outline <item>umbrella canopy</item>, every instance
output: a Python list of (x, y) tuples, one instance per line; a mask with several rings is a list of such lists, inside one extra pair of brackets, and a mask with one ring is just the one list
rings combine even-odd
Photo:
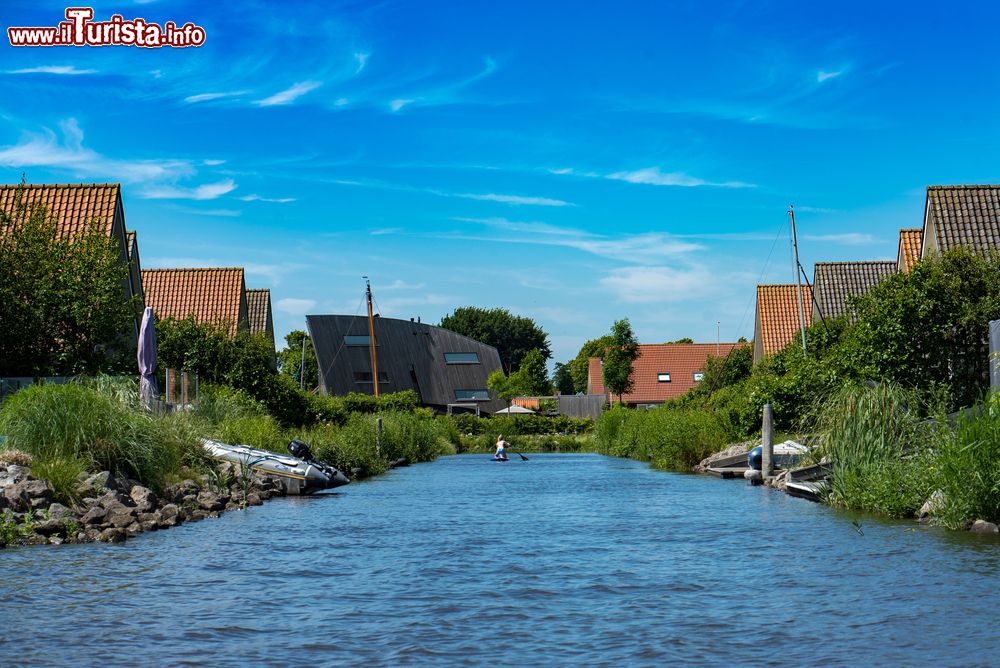
[(536, 411), (520, 406), (514, 405), (511, 407), (499, 410), (493, 414), (499, 415), (520, 414), (532, 414)]
[(139, 392), (142, 403), (148, 409), (152, 409), (153, 401), (158, 398), (155, 375), (157, 352), (157, 346), (155, 326), (155, 318), (151, 307), (146, 307), (144, 313), (140, 329), (138, 340), (137, 360), (140, 373), (140, 381)]

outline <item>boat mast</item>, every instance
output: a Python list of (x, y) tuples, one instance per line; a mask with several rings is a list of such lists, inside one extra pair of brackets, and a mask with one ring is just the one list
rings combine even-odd
[(370, 344), (370, 352), (372, 368), (372, 378), (375, 398), (379, 396), (379, 380), (377, 363), (376, 342), (375, 338), (373, 314), (372, 296), (370, 282), (367, 277), (364, 277), (366, 281), (366, 290)]
[(794, 214), (794, 205), (791, 204), (788, 212), (790, 217), (793, 248), (794, 252), (794, 268), (796, 277), (798, 304), (803, 351), (804, 357), (807, 357), (806, 341), (806, 330), (802, 292), (800, 267), (797, 244), (796, 228)]

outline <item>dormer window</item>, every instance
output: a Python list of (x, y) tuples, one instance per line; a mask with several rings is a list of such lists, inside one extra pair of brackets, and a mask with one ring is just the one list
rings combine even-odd
[(694, 382), (702, 382), (704, 378), (704, 373), (702, 372), (694, 372), (693, 374), (693, 378)]
[(669, 372), (661, 372), (657, 374), (657, 381), (660, 383), (667, 383), (671, 382), (671, 376)]

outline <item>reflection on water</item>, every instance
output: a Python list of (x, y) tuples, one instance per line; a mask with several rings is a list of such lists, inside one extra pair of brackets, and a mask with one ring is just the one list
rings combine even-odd
[(558, 664), (661, 665), (666, 662), (819, 664), (962, 665), (995, 663), (1000, 644), (1000, 611), (994, 590), (1000, 567), (1000, 540), (848, 514), (736, 482), (656, 472), (628, 460), (569, 454), (532, 456), (529, 462), (492, 463), (487, 456), (448, 457), (313, 498), (276, 500), (258, 508), (139, 537), (122, 545), (73, 545), (0, 551), (0, 638), (7, 663), (46, 665), (322, 664)]

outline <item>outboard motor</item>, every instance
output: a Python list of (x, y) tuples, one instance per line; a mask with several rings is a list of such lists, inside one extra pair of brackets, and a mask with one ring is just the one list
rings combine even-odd
[(288, 450), (293, 456), (308, 462), (312, 462), (314, 459), (309, 445), (297, 439), (291, 441), (288, 445)]

